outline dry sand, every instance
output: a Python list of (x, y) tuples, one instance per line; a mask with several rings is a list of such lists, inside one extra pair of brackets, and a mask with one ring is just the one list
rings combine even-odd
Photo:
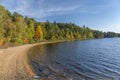
[(12, 47), (5, 49), (0, 49), (0, 80), (32, 80), (32, 79), (31, 75), (32, 76), (35, 74), (31, 71), (33, 70), (30, 70), (30, 66), (28, 64), (26, 54), (30, 47), (35, 46), (33, 45), (22, 45), (24, 46)]

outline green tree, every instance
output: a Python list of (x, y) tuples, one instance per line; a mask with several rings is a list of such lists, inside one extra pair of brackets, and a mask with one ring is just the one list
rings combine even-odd
[(32, 43), (34, 41), (35, 31), (35, 23), (34, 19), (26, 17), (25, 16), (25, 21), (27, 25), (26, 24), (27, 28), (26, 26), (27, 38), (28, 38), (30, 43)]

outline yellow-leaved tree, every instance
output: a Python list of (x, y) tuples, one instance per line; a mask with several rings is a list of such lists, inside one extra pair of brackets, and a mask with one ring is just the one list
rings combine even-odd
[(43, 31), (40, 25), (36, 28), (36, 33), (35, 37), (39, 40), (42, 40), (43, 38)]

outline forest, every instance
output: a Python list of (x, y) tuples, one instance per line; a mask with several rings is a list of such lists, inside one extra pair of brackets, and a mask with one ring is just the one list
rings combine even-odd
[(97, 30), (90, 29), (90, 28), (85, 26), (85, 25), (81, 27), (81, 26), (76, 25), (73, 23), (60, 23), (55, 21), (53, 22), (49, 22), (48, 20), (45, 22), (38, 22), (36, 21), (32, 18), (27, 17), (20, 14), (16, 12), (12, 13), (9, 11), (4, 7), (0, 5), (0, 46), (5, 45), (17, 45), (33, 43), (44, 41), (48, 41), (65, 40), (81, 40), (92, 39), (107, 38), (120, 37), (120, 35), (119, 33), (109, 32), (104, 32)]

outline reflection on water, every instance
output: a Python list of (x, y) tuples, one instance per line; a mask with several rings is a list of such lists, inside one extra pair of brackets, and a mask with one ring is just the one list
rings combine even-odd
[(111, 38), (109, 39), (90, 40), (81, 41), (67, 42), (60, 43), (56, 43), (41, 45), (36, 46), (32, 48), (29, 52), (30, 53), (29, 55), (31, 63), (35, 71), (40, 77), (43, 80), (119, 80), (120, 78), (120, 38), (115, 38), (111, 39)]

